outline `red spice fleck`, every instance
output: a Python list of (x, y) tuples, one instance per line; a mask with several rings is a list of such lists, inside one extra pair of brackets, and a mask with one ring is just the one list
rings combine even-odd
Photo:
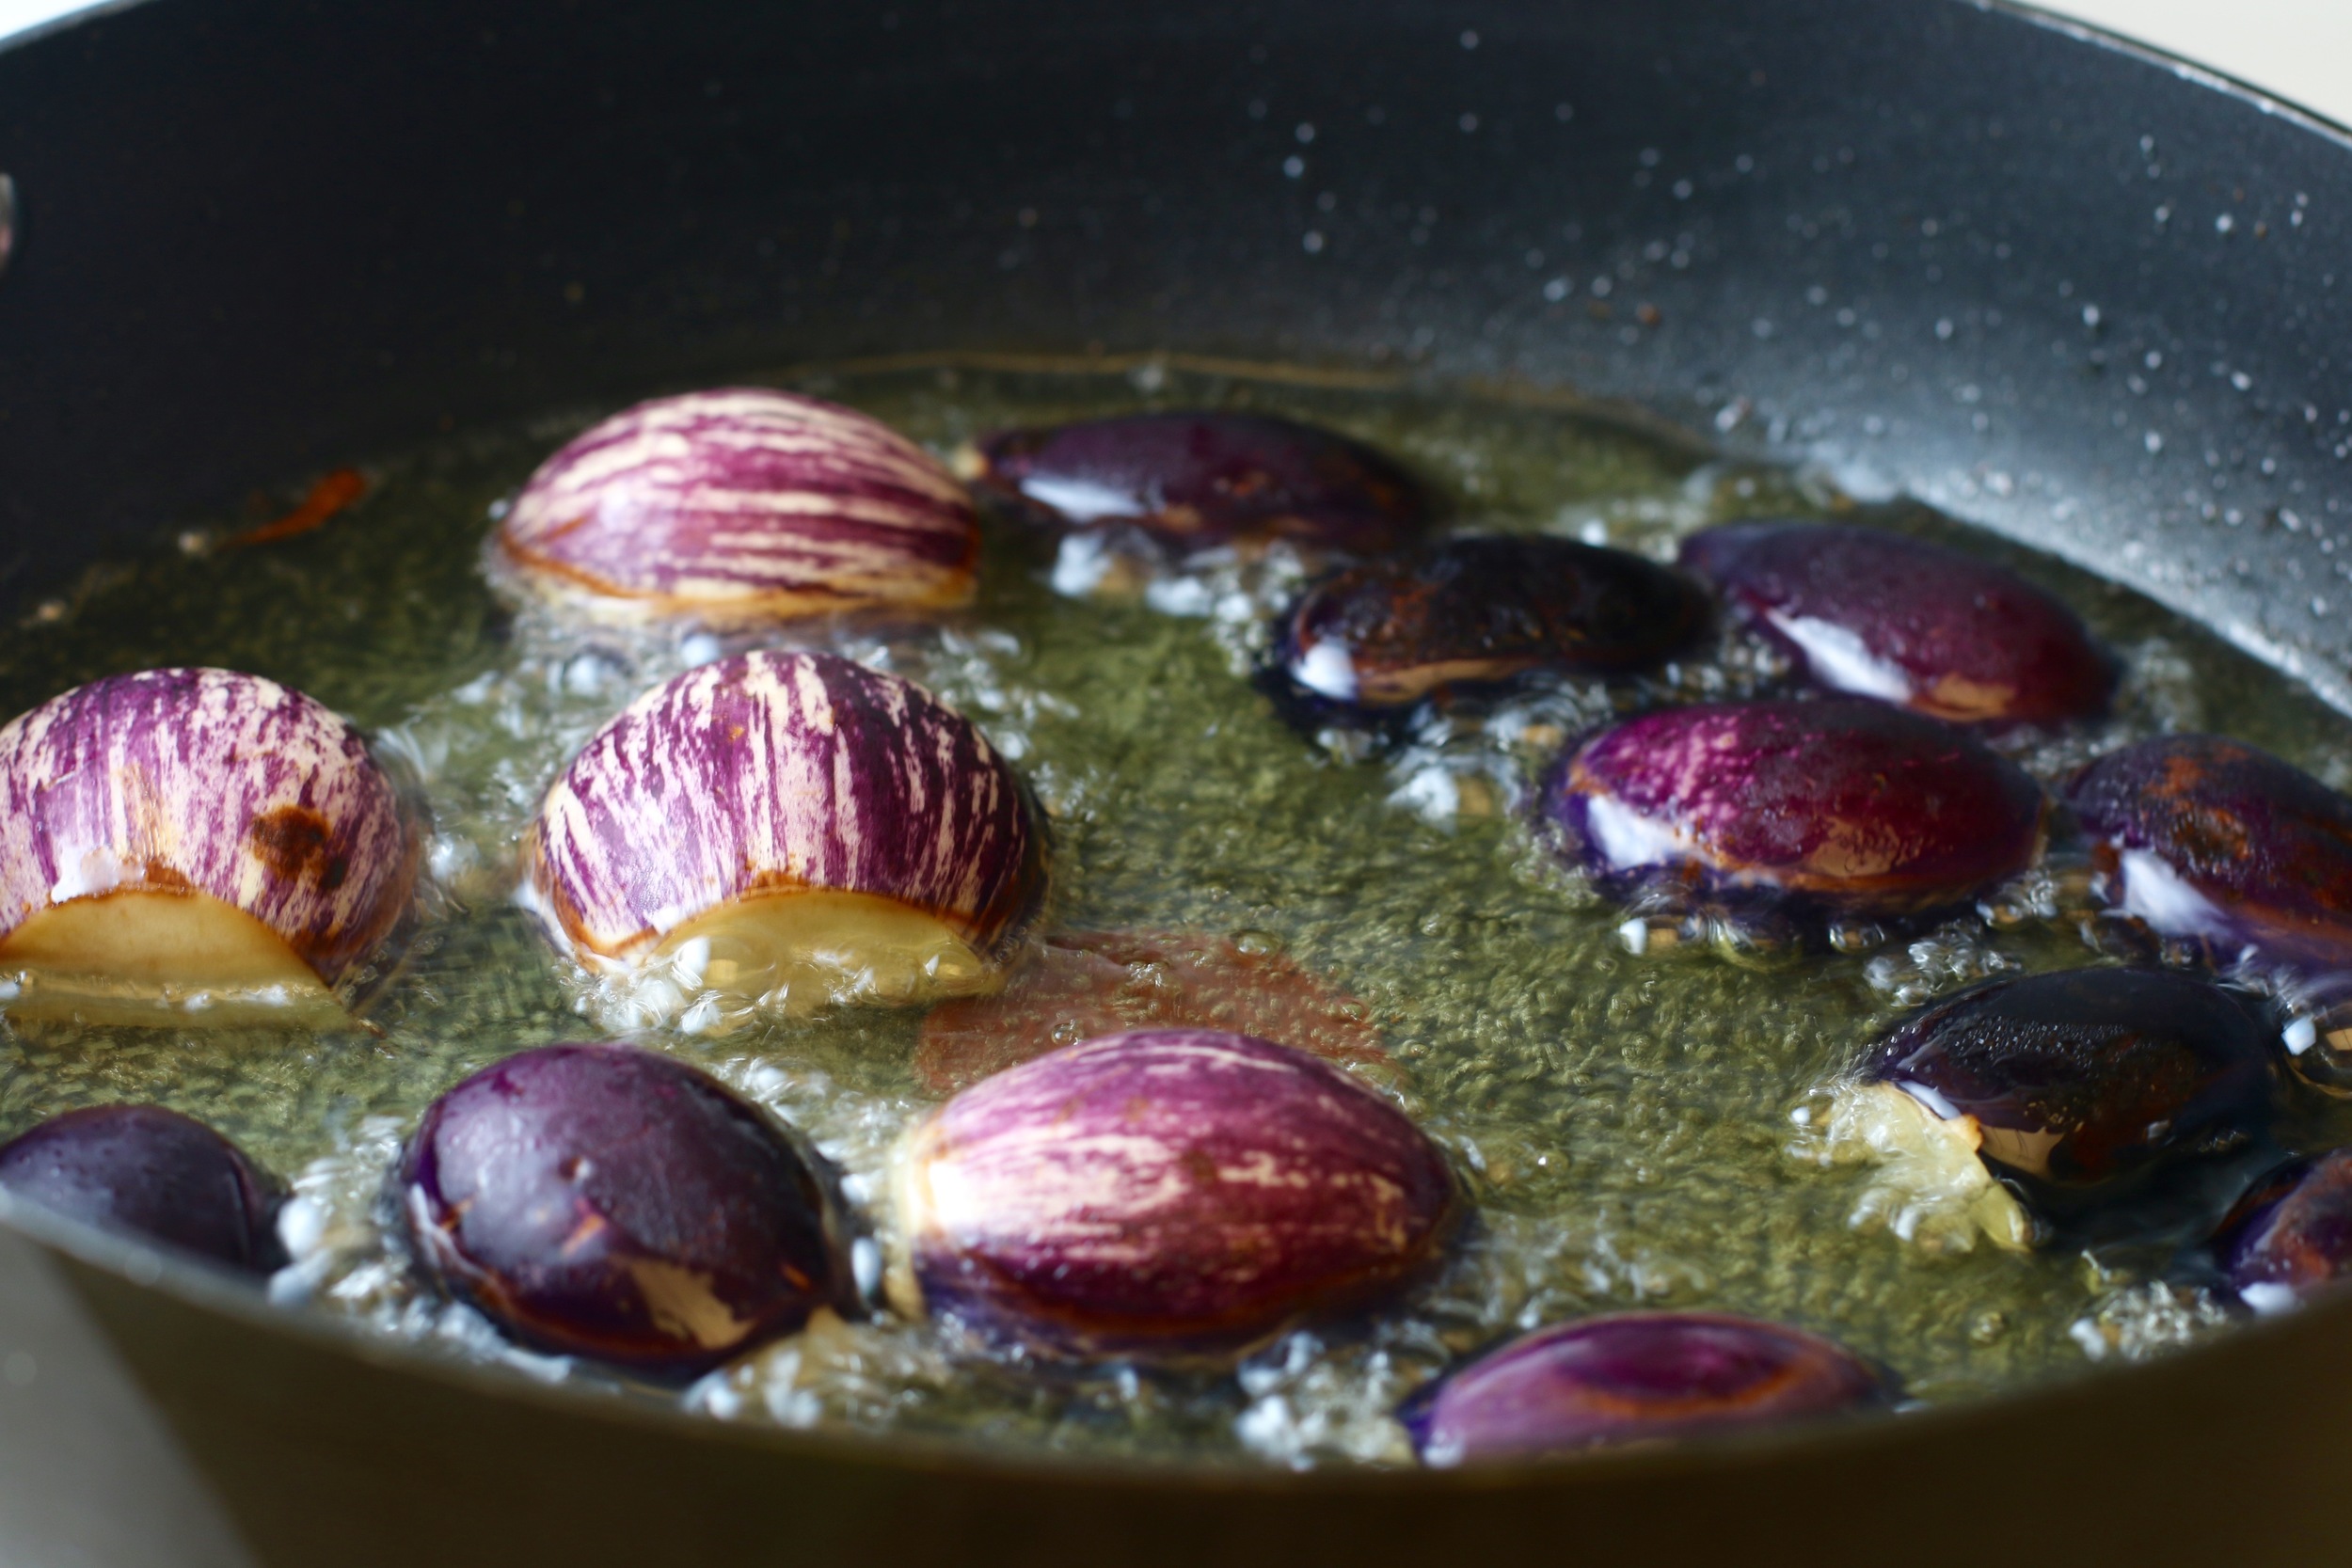
[(295, 509), (285, 515), (234, 534), (222, 542), (222, 548), (235, 548), (273, 542), (313, 531), (361, 498), (367, 487), (365, 479), (356, 469), (338, 468), (320, 479)]

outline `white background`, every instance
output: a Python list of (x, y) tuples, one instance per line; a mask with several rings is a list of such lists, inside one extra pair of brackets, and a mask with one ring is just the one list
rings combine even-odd
[[(244, 1558), (223, 1522), (157, 1432), (141, 1418), (140, 1402), (28, 1250), (0, 1236), (0, 1568), (238, 1568)], [(2058, 9), (2206, 64), (2346, 123), (2352, 123), (2352, 0), (2071, 0)], [(0, 0), (0, 36), (80, 8), (52, 0)]]

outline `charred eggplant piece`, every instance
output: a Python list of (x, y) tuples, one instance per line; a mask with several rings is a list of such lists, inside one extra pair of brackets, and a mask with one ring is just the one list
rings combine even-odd
[(1707, 600), (1687, 578), (1628, 552), (1539, 535), (1455, 538), (1397, 558), (1341, 569), (1313, 583), (1283, 617), (1275, 650), (1276, 668), (1298, 692), (1345, 706), (1385, 710), (1410, 705), (1444, 688), (1498, 685), (1541, 668), (1614, 674), (1653, 666), (1688, 645), (1708, 619)]
[(54, 1117), (0, 1148), (0, 1191), (72, 1218), (137, 1236), (246, 1273), (267, 1275), (288, 1260), (275, 1226), (284, 1194), (279, 1184), (233, 1144), (201, 1122), (157, 1105), (130, 1104), (86, 1108)]
[(366, 965), (409, 912), (421, 861), (417, 833), (392, 785), (352, 727), (310, 697), (257, 676), (212, 669), (163, 669), (104, 678), (55, 698), (0, 728), (0, 968), (17, 981), (8, 1012), (140, 1025), (340, 1018), (334, 991)]
[(2055, 724), (2095, 716), (2106, 709), (2117, 684), (2118, 668), (2066, 605), (2005, 569), (1926, 542), (1857, 527), (1791, 522), (1752, 522), (1709, 529), (1684, 543), (1680, 564), (1715, 585), (1729, 608), (1793, 657), (1816, 684), (1888, 702), (1951, 723)]
[(809, 1161), (764, 1115), (701, 1072), (651, 1052), (615, 1045), (562, 1044), (523, 1052), (467, 1079), (432, 1104), (410, 1143), (401, 1171), (404, 1204), (419, 1259), (452, 1294), (475, 1306), (518, 1341), (543, 1351), (590, 1357), (657, 1378), (687, 1378), (801, 1325), (814, 1309), (847, 1302), (827, 1192)]
[(495, 543), (500, 574), (532, 594), (592, 618), (621, 622), (676, 618), (727, 629), (869, 608), (926, 610), (966, 604), (974, 593), (979, 538), (971, 499), (939, 462), (872, 418), (819, 400), (762, 388), (726, 388), (654, 400), (612, 416), (566, 444), (537, 469), (503, 520)]
[(2218, 1263), (2239, 1298), (2258, 1312), (2277, 1312), (2352, 1274), (2352, 1149), (2338, 1149), (2317, 1157), (2292, 1161), (2256, 1183), (2222, 1224), (2215, 1245)]
[(596, 735), (551, 788), (527, 843), (531, 897), (555, 938), (591, 971), (799, 1011), (845, 1001), (911, 1002), (990, 990), (1043, 888), (1043, 848), (1021, 783), (974, 725), (914, 684), (831, 655), (756, 652), (698, 667), (642, 698)]
[(1367, 556), (1400, 547), (1424, 531), (1433, 508), (1424, 489), (1406, 469), (1367, 446), (1327, 430), (1279, 418), (1208, 410), (1134, 415), (993, 434), (958, 455), (958, 469), (976, 488), (1044, 526), (1073, 531), (1124, 527), (1140, 531), (1181, 556), (1227, 546), (1254, 546), (1283, 540), (1311, 551)]
[(1966, 734), (1879, 703), (1836, 699), (1712, 705), (1655, 712), (1622, 723), (1569, 748), (1539, 794), (1539, 812), (1560, 834), (1564, 851), (1617, 897), (1660, 894), (1752, 906), (1780, 904), (1814, 915), (1907, 916), (1950, 908), (2033, 863), (2042, 840), (2045, 801), (2030, 777)]
[(1554, 1325), (1518, 1338), (1455, 1372), (1407, 1404), (1401, 1414), (1425, 1464), (1443, 1466), (1634, 1444), (1671, 1442), (1714, 1433), (1776, 1425), (1891, 1404), (1894, 1391), (1884, 1375), (1831, 1340), (1788, 1326), (1726, 1315), (1643, 1311)]
[(2250, 1006), (2231, 992), (2190, 975), (2147, 969), (2091, 968), (1990, 982), (1930, 1005), (1898, 1024), (1873, 1048), (1859, 1072), (1860, 1092), (1902, 1096), (1916, 1112), (1920, 1134), (1963, 1144), (2052, 1217), (2072, 1221), (2137, 1196), (2155, 1179), (2190, 1162), (2258, 1146), (2267, 1132), (2280, 1084), (2270, 1032)]
[(2352, 800), (2257, 748), (2210, 735), (2181, 735), (2142, 741), (2101, 757), (2077, 773), (2062, 793), (2091, 846), (2100, 895), (2162, 936), (2200, 945), (2215, 962), (2312, 972), (2352, 969)]
[(1204, 1029), (1134, 1032), (1079, 1043), (992, 1077), (958, 1096), (913, 1132), (898, 1167), (898, 1216), (908, 1255), (893, 1286), (901, 1306), (955, 1321), (977, 1335), (1049, 1356), (1188, 1362), (1228, 1359), (1299, 1321), (1366, 1304), (1397, 1290), (1432, 1261), (1450, 1226), (1456, 1192), (1439, 1150), (1396, 1108), (1318, 1057), (1262, 1039)]

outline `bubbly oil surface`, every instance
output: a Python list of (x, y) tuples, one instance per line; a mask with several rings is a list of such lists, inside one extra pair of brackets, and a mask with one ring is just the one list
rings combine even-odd
[[(1295, 562), (1217, 562), (1081, 597), (1057, 592), (1053, 546), (992, 524), (977, 605), (937, 627), (818, 626), (767, 643), (834, 647), (926, 684), (974, 719), (1034, 784), (1056, 841), (1048, 927), (1197, 929), (1282, 948), (1371, 1006), (1408, 1107), (1454, 1157), (1476, 1214), (1442, 1275), (1367, 1322), (1292, 1335), (1225, 1376), (1047, 1369), (990, 1360), (923, 1323), (821, 1321), (681, 1396), (717, 1418), (923, 1431), (1144, 1458), (1409, 1463), (1393, 1405), (1436, 1372), (1511, 1333), (1577, 1315), (1651, 1305), (1736, 1310), (1821, 1329), (1894, 1370), (1917, 1400), (1945, 1402), (2176, 1344), (2228, 1323), (2215, 1301), (2136, 1256), (1930, 1250), (1886, 1225), (1869, 1167), (1824, 1162), (1821, 1088), (1903, 1007), (1986, 974), (2105, 960), (2037, 887), (1999, 898), (2004, 914), (1813, 957), (1692, 943), (1631, 954), (1615, 911), (1554, 864), (1522, 820), (1527, 783), (1564, 737), (1618, 709), (1773, 688), (1773, 661), (1738, 636), (1644, 680), (1565, 680), (1429, 715), (1404, 736), (1302, 735), (1251, 683), (1270, 613), (1301, 580)], [(158, 1101), (215, 1123), (297, 1187), (287, 1227), (299, 1261), (272, 1286), (290, 1309), (351, 1314), (432, 1349), (611, 1388), (609, 1373), (509, 1350), (478, 1316), (437, 1300), (411, 1274), (380, 1198), (399, 1142), (435, 1094), (513, 1051), (628, 1023), (628, 1006), (570, 971), (513, 900), (518, 836), (552, 776), (595, 729), (641, 691), (741, 641), (566, 629), (501, 607), (480, 572), (480, 545), (501, 505), (546, 453), (600, 408), (382, 461), (364, 500), (310, 534), (239, 549), (215, 546), (261, 515), (194, 517), (149, 550), (110, 560), (0, 639), (0, 705), (13, 713), (100, 674), (173, 663), (244, 668), (307, 690), (360, 723), (430, 806), (435, 903), (414, 958), (359, 1028), (194, 1030), (25, 1022), (0, 1043), (0, 1137), (74, 1105)], [(1449, 497), (1449, 528), (1550, 531), (1668, 556), (1681, 533), (1740, 515), (1860, 515), (1997, 558), (2066, 596), (2129, 667), (2115, 718), (2089, 732), (2005, 742), (2046, 780), (2114, 743), (2169, 729), (2215, 728), (2269, 748), (2340, 786), (2352, 779), (2352, 728), (2304, 690), (2141, 597), (1911, 508), (1864, 515), (1804, 475), (1722, 463), (1585, 415), (1527, 402), (1192, 373), (1155, 365), (1117, 374), (930, 366), (791, 377), (792, 387), (864, 408), (943, 453), (977, 430), (1147, 407), (1211, 404), (1281, 412), (1343, 428), (1413, 462)], [(714, 1071), (807, 1132), (876, 1228), (891, 1144), (934, 1101), (910, 1070), (919, 1017), (909, 1010), (847, 1009), (690, 1033), (667, 1023), (639, 1037)], [(2323, 1111), (2296, 1137), (2352, 1139)]]

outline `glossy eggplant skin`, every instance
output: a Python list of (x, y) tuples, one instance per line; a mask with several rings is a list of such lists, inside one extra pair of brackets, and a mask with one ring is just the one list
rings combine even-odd
[(2296, 1159), (2274, 1170), (2252, 1186), (2219, 1227), (2215, 1243), (2216, 1258), (2232, 1289), (2256, 1311), (2276, 1311), (2352, 1274), (2352, 1149), (2337, 1149), (2313, 1158)]
[(278, 1181), (212, 1127), (155, 1104), (120, 1104), (80, 1109), (51, 1117), (0, 1148), (0, 1190), (72, 1218), (123, 1231), (254, 1275), (268, 1275), (288, 1261), (275, 1225), (285, 1194)]
[(1252, 546), (1285, 540), (1312, 551), (1369, 556), (1403, 546), (1425, 530), (1434, 509), (1427, 490), (1404, 467), (1363, 444), (1320, 427), (1269, 416), (1195, 410), (1134, 415), (989, 434), (959, 456), (958, 468), (977, 492), (1047, 527), (1075, 529), (1120, 526), (1138, 529), (1180, 555), (1232, 545)]
[(1994, 1169), (2045, 1191), (2097, 1193), (2172, 1161), (2240, 1148), (2265, 1135), (2280, 1085), (2271, 1033), (2250, 1006), (2230, 991), (2187, 974), (2151, 969), (2086, 968), (1993, 981), (1931, 1004), (1897, 1024), (1870, 1050), (1859, 1076), (1898, 1087), (1947, 1122), (1970, 1117), (1982, 1137), (1978, 1151)]
[(1728, 609), (1787, 652), (1819, 686), (1891, 702), (1949, 723), (2057, 725), (2105, 711), (2117, 686), (2119, 668), (2067, 605), (2001, 567), (1924, 541), (1866, 528), (1800, 522), (1747, 522), (1706, 530), (1684, 542), (1680, 565), (1716, 586)]
[(1496, 685), (1541, 668), (1612, 674), (1651, 668), (1689, 645), (1708, 619), (1709, 603), (1695, 584), (1680, 574), (1626, 551), (1543, 536), (1462, 536), (1388, 559), (1340, 568), (1311, 585), (1282, 617), (1277, 638), (1275, 666), (1299, 692), (1345, 705), (1377, 709), (1408, 705), (1443, 688)]
[(1614, 896), (1662, 888), (1705, 897), (1785, 904), (1808, 912), (1878, 917), (1920, 914), (1952, 907), (2034, 863), (2042, 844), (2045, 800), (2029, 776), (1965, 733), (1879, 703), (1852, 699), (1708, 705), (1645, 714), (1571, 745), (1539, 791), (1538, 810), (1565, 853)]
[(913, 1282), (926, 1309), (986, 1338), (1059, 1359), (1126, 1358), (1177, 1364), (1224, 1362), (1299, 1321), (1343, 1311), (1395, 1291), (1434, 1261), (1454, 1220), (1457, 1193), (1442, 1153), (1401, 1111), (1326, 1061), (1284, 1045), (1218, 1030), (1136, 1031), (1081, 1042), (997, 1074), (962, 1092), (914, 1132), (898, 1164), (898, 1212)]
[(2162, 935), (2201, 944), (2214, 961), (2224, 965), (2250, 958), (2261, 965), (2317, 973), (2352, 967), (2352, 800), (2254, 746), (2211, 735), (2177, 735), (2142, 741), (2098, 758), (2069, 781), (2062, 794), (2090, 846), (2103, 897)]
[(400, 1174), (403, 1200), (419, 1260), (452, 1294), (473, 1305), (517, 1340), (543, 1351), (595, 1358), (655, 1379), (688, 1378), (802, 1324), (815, 1308), (847, 1302), (827, 1188), (808, 1157), (763, 1114), (703, 1073), (650, 1051), (619, 1045), (573, 1043), (527, 1050), (466, 1079), (431, 1105), (407, 1148)]
[(1784, 1325), (1716, 1313), (1634, 1312), (1553, 1325), (1518, 1338), (1477, 1359), (1407, 1402), (1401, 1415), (1424, 1463), (1440, 1466), (1638, 1443), (1654, 1443), (1868, 1409), (1891, 1403), (1894, 1388), (1880, 1371), (1827, 1338)]

